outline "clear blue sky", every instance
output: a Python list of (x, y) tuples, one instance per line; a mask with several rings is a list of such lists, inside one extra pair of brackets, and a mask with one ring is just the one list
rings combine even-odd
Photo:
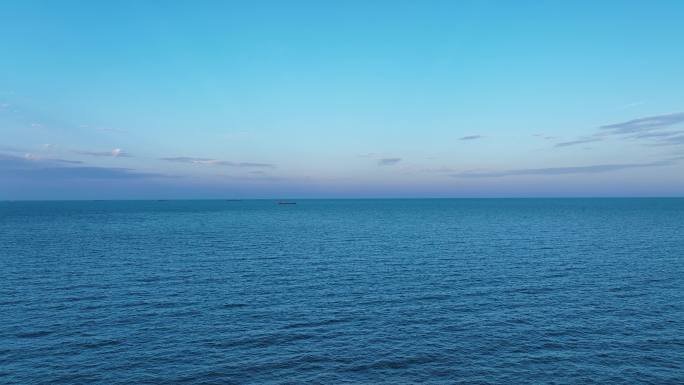
[(684, 1), (74, 1), (3, 1), (0, 6), (0, 199), (296, 197), (625, 196), (684, 196)]

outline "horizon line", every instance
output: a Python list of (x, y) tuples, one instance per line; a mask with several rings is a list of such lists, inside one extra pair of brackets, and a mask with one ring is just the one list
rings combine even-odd
[(119, 199), (116, 198), (112, 199), (0, 199), (1, 203), (24, 202), (124, 202), (129, 201), (148, 202), (171, 201), (231, 201), (235, 202), (244, 201), (311, 201), (334, 200), (442, 200), (491, 200), (554, 199), (658, 199), (684, 199), (684, 196), (532, 196), (510, 197), (476, 197), (471, 197), (354, 197), (302, 198), (285, 197), (279, 198), (149, 198), (131, 199), (127, 198)]

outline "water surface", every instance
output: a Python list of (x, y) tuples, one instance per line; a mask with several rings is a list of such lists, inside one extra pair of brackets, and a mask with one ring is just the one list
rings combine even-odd
[(277, 205), (275, 201), (182, 201), (0, 202), (0, 384), (214, 384), (349, 383), (354, 384), (449, 383), (516, 384), (684, 384), (684, 199), (493, 199), (489, 200), (299, 200), (297, 205)]

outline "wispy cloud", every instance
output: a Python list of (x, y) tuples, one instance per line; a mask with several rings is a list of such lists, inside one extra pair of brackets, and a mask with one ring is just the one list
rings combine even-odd
[(30, 161), (40, 161), (57, 163), (74, 164), (81, 164), (84, 162), (80, 161), (52, 158), (47, 158), (30, 153), (26, 153), (23, 158)]
[(657, 145), (661, 146), (676, 145), (684, 145), (684, 135), (679, 135), (677, 136), (670, 136), (662, 138), (661, 138), (659, 142), (654, 145)]
[(571, 141), (563, 142), (555, 144), (555, 147), (564, 147), (571, 146), (588, 143), (600, 141), (602, 139), (598, 138), (582, 138), (584, 139), (579, 139)]
[(378, 159), (377, 164), (380, 166), (389, 166), (398, 164), (402, 159), (403, 158), (380, 158), (382, 159)]
[(0, 151), (12, 152), (17, 153), (24, 153), (31, 150), (24, 149), (26, 148), (22, 148), (11, 146), (6, 146), (0, 145)]
[(684, 130), (673, 130), (661, 131), (684, 122), (684, 112), (645, 117), (619, 123), (606, 125), (600, 127), (601, 131), (594, 136), (600, 137), (607, 136), (618, 136), (626, 139), (649, 140), (645, 145), (656, 146), (660, 146), (679, 145), (684, 144), (683, 136)]
[(54, 179), (133, 179), (156, 178), (177, 178), (174, 176), (156, 173), (140, 172), (132, 169), (126, 168), (90, 167), (84, 166), (82, 167), (48, 167), (42, 168), (13, 170), (13, 176), (34, 177), (48, 177)]
[(512, 176), (541, 175), (553, 176), (554, 175), (581, 174), (587, 174), (604, 173), (614, 171), (629, 169), (655, 167), (671, 165), (678, 162), (681, 158), (674, 158), (664, 160), (645, 163), (606, 164), (583, 166), (560, 167), (544, 168), (514, 169), (498, 171), (480, 172), (464, 172), (450, 175), (459, 178), (492, 178)]
[(6, 154), (0, 153), (0, 168), (15, 167), (24, 167), (28, 165), (30, 166), (30, 160), (25, 157), (21, 157), (13, 155)]
[(675, 113), (644, 117), (618, 123), (605, 125), (599, 127), (610, 135), (620, 135), (644, 132), (669, 127), (679, 123), (684, 122), (684, 112), (678, 112), (680, 113)]
[(556, 137), (548, 135), (542, 134), (533, 134), (533, 136), (538, 137), (545, 140), (551, 140), (556, 139)]
[(365, 153), (363, 154), (359, 154), (358, 157), (363, 158), (374, 158), (379, 154), (373, 153)]
[(117, 148), (107, 151), (93, 151), (73, 150), (72, 152), (76, 154), (83, 155), (99, 157), (132, 157), (131, 155), (125, 152), (119, 148)]
[(464, 136), (460, 138), (458, 139), (462, 141), (474, 140), (483, 138), (483, 136), (481, 135), (471, 135), (467, 136)]
[(218, 176), (223, 179), (233, 180), (238, 181), (263, 182), (279, 182), (289, 180), (286, 178), (269, 175), (260, 174), (240, 175), (228, 175), (222, 174)]
[(219, 160), (210, 158), (192, 157), (165, 157), (159, 159), (165, 161), (181, 163), (196, 164), (210, 165), (247, 168), (275, 168), (275, 165), (268, 163), (244, 162), (236, 162)]
[(684, 133), (684, 131), (665, 131), (661, 132), (651, 132), (641, 133), (637, 135), (633, 136), (633, 138), (660, 138), (669, 137), (677, 135), (682, 134)]
[(34, 156), (29, 154), (23, 157), (4, 154), (0, 154), (0, 176), (10, 178), (18, 178), (48, 180), (79, 179), (86, 179), (90, 180), (101, 179), (132, 179), (155, 178), (175, 178), (174, 176), (156, 173), (142, 172), (127, 168), (92, 167), (86, 166), (69, 166), (72, 164), (80, 164), (83, 162), (60, 159), (44, 158)]
[(554, 147), (565, 147), (594, 142), (598, 142), (611, 137), (615, 137), (621, 139), (652, 139), (658, 141), (657, 145), (679, 144), (678, 140), (671, 140), (667, 139), (684, 132), (679, 130), (659, 131), (684, 122), (684, 112), (675, 113), (651, 116), (634, 119), (627, 121), (599, 126), (599, 131), (590, 137), (584, 137), (569, 141), (557, 143)]

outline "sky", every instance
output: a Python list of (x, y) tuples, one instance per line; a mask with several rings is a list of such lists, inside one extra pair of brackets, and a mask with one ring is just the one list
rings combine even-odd
[(59, 1), (3, 0), (0, 11), (0, 199), (348, 198), (684, 196), (684, 1), (295, 1)]

